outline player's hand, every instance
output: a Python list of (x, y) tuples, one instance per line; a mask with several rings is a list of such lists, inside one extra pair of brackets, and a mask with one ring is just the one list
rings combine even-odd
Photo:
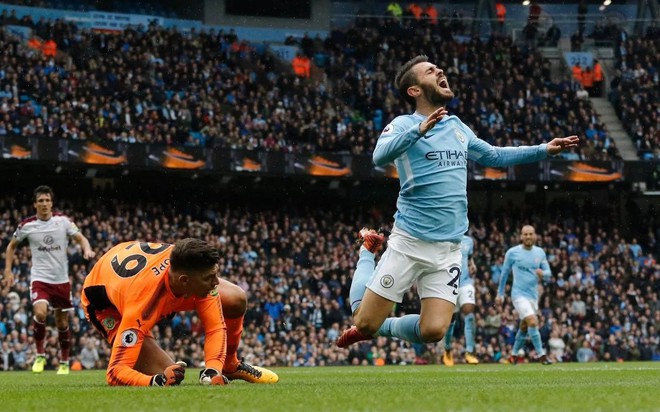
[(549, 142), (546, 147), (547, 153), (551, 155), (555, 155), (560, 153), (565, 150), (573, 148), (578, 146), (579, 140), (578, 136), (573, 135), (568, 137), (562, 138), (556, 138)]
[(199, 382), (203, 385), (224, 385), (229, 384), (229, 379), (223, 375), (217, 370), (212, 368), (206, 368), (200, 372)]
[(503, 300), (504, 300), (502, 296), (498, 295), (495, 299), (495, 304), (499, 306), (501, 306), (503, 304)]
[(90, 250), (84, 251), (83, 255), (84, 259), (89, 260), (94, 258), (96, 254), (93, 250), (89, 249)]
[(152, 386), (173, 386), (178, 385), (184, 380), (185, 376), (185, 367), (188, 365), (184, 362), (180, 361), (166, 368), (163, 374), (159, 374), (155, 375), (152, 379)]
[(535, 274), (536, 272), (536, 274), (540, 281), (541, 280), (542, 280), (544, 273), (542, 269), (536, 269)]
[(441, 107), (429, 115), (426, 119), (421, 122), (419, 126), (419, 133), (423, 136), (430, 130), (434, 127), (436, 123), (440, 121), (444, 116), (448, 114), (447, 110), (443, 107)]
[(6, 270), (4, 273), (4, 278), (3, 276), (2, 284), (7, 287), (11, 287), (13, 285), (14, 279), (13, 272), (12, 274), (11, 270)]

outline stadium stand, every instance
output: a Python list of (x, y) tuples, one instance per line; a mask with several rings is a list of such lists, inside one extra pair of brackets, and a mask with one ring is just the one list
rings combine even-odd
[(619, 117), (633, 140), (641, 159), (660, 159), (660, 122), (658, 114), (658, 101), (660, 97), (658, 90), (658, 61), (657, 56), (660, 49), (660, 32), (656, 26), (650, 26), (644, 37), (629, 38), (625, 33), (617, 37), (617, 73), (611, 84), (610, 100), (614, 106)]
[[(3, 133), (57, 137), (97, 141), (109, 140), (125, 142), (302, 152), (370, 153), (375, 145), (375, 136), (394, 115), (405, 111), (396, 97), (391, 82), (402, 50), (426, 51), (447, 71), (450, 82), (459, 94), (448, 109), (461, 117), (485, 140), (495, 144), (534, 144), (574, 133), (587, 137), (587, 144), (578, 151), (564, 156), (573, 160), (606, 160), (619, 158), (618, 151), (588, 100), (578, 99), (569, 78), (557, 83), (551, 81), (548, 61), (538, 53), (516, 46), (510, 37), (493, 37), (485, 42), (475, 38), (460, 43), (450, 35), (444, 40), (441, 56), (432, 45), (453, 26), (449, 23), (425, 28), (413, 20), (404, 24), (336, 30), (325, 40), (311, 39), (300, 47), (322, 64), (328, 83), (313, 79), (307, 81), (280, 69), (272, 54), (260, 52), (228, 31), (185, 33), (152, 25), (144, 31), (130, 29), (113, 36), (78, 29), (73, 23), (23, 20), (18, 24), (30, 26), (44, 39), (54, 39), (60, 50), (73, 58), (73, 66), (65, 68), (62, 59), (47, 59), (6, 33), (0, 35), (2, 46), (11, 52), (0, 85), (3, 95)], [(20, 71), (27, 70), (30, 81), (19, 80)], [(411, 34), (407, 40), (401, 40), (401, 33)]]

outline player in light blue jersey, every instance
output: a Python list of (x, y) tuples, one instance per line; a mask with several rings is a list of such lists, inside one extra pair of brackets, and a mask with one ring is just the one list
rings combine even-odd
[(518, 363), (521, 359), (519, 353), (522, 349), (528, 337), (531, 339), (539, 360), (542, 364), (547, 365), (552, 363), (545, 353), (538, 328), (538, 320), (536, 314), (538, 310), (538, 284), (540, 280), (549, 281), (551, 273), (545, 252), (539, 247), (535, 245), (537, 238), (534, 227), (527, 225), (521, 228), (521, 244), (507, 250), (504, 261), (496, 299), (496, 304), (501, 305), (504, 299), (506, 285), (509, 274), (513, 271), (513, 282), (511, 296), (513, 304), (521, 320), (510, 359), (511, 363)]
[(473, 277), (476, 273), (476, 266), (472, 256), (474, 252), (474, 241), (472, 237), (464, 235), (461, 242), (462, 268), (459, 284), (457, 300), (455, 311), (445, 337), (445, 351), (442, 357), (443, 364), (450, 367), (454, 365), (454, 361), (451, 346), (454, 328), (460, 311), (463, 315), (464, 321), (464, 334), (466, 343), (465, 350), (465, 363), (478, 365), (479, 361), (475, 353), (475, 303), (476, 303)]
[[(354, 276), (350, 294), (355, 326), (344, 332), (336, 344), (341, 347), (377, 336), (392, 336), (419, 343), (438, 342), (443, 338), (453, 315), (461, 272), (460, 242), (468, 227), (467, 210), (467, 160), (471, 159), (487, 166), (505, 166), (537, 161), (577, 146), (579, 139), (575, 136), (554, 139), (548, 143), (535, 146), (507, 147), (503, 148), (495, 147), (480, 139), (457, 116), (448, 116), (445, 107), (454, 96), (442, 69), (429, 62), (427, 56), (418, 56), (401, 66), (394, 81), (402, 97), (416, 108), (413, 114), (399, 116), (385, 127), (378, 140), (373, 155), (375, 166), (383, 166), (393, 162), (399, 175), (400, 187), (394, 226), (388, 240), (388, 245), (372, 276), (365, 275)], [(422, 303), (420, 314), (388, 319), (394, 303), (401, 302), (404, 294), (415, 283)]]

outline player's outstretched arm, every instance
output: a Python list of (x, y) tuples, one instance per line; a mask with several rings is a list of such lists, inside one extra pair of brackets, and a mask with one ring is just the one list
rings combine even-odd
[(562, 138), (556, 138), (549, 142), (546, 148), (549, 155), (555, 155), (561, 153), (562, 151), (577, 147), (579, 143), (579, 137), (574, 135)]

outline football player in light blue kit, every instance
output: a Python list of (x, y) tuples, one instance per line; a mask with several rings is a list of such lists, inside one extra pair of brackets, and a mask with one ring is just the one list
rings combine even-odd
[[(548, 143), (535, 146), (507, 147), (494, 147), (479, 138), (457, 116), (447, 116), (445, 106), (454, 96), (442, 69), (429, 62), (427, 56), (418, 56), (402, 65), (394, 79), (401, 96), (416, 109), (413, 114), (399, 116), (385, 127), (378, 140), (373, 155), (374, 164), (382, 167), (394, 161), (400, 180), (400, 187), (394, 226), (388, 240), (388, 246), (372, 275), (369, 270), (356, 270), (351, 286), (350, 297), (355, 326), (345, 331), (336, 342), (340, 348), (362, 340), (369, 340), (376, 336), (392, 336), (418, 343), (439, 342), (444, 336), (454, 311), (461, 272), (461, 258), (460, 241), (468, 229), (467, 208), (467, 158), (484, 165), (500, 167), (541, 160), (577, 146), (579, 139), (575, 136), (554, 139)], [(416, 284), (421, 301), (420, 314), (388, 319), (394, 304), (401, 301), (406, 291)]]
[(519, 360), (518, 353), (523, 347), (528, 337), (530, 338), (541, 363), (547, 365), (552, 363), (547, 357), (544, 350), (538, 328), (538, 320), (536, 314), (538, 310), (538, 280), (548, 281), (552, 275), (549, 266), (544, 250), (535, 245), (537, 238), (534, 227), (527, 225), (521, 228), (521, 245), (514, 246), (506, 252), (501, 274), (496, 301), (498, 305), (502, 304), (505, 294), (505, 288), (509, 274), (513, 271), (512, 302), (521, 320), (510, 359), (515, 363)]
[(463, 315), (464, 319), (464, 334), (466, 343), (465, 350), (465, 360), (467, 364), (478, 364), (479, 362), (475, 352), (475, 303), (476, 303), (473, 277), (476, 273), (476, 266), (472, 257), (474, 250), (474, 241), (472, 237), (464, 235), (461, 242), (462, 268), (459, 284), (457, 300), (455, 311), (444, 339), (445, 343), (445, 351), (442, 357), (443, 364), (450, 367), (454, 365), (454, 360), (451, 350), (451, 346), (454, 329), (460, 311)]

